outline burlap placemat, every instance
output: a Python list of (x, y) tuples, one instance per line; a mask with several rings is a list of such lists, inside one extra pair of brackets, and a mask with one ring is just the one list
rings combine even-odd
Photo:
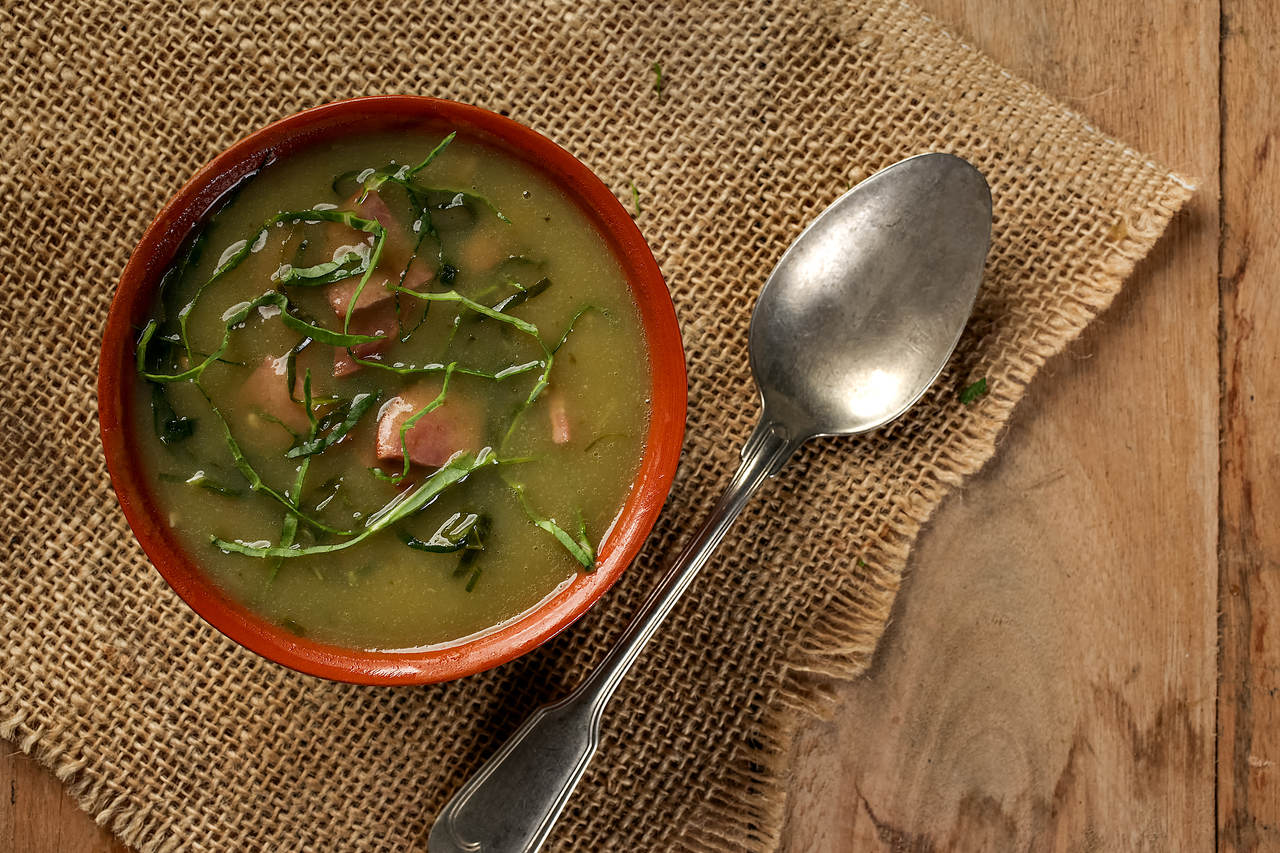
[[(910, 416), (867, 440), (822, 442), (803, 452), (755, 504), (648, 651), (607, 716), (603, 746), (550, 845), (556, 850), (771, 850), (780, 832), (788, 744), (799, 718), (822, 707), (829, 677), (848, 679), (863, 671), (888, 616), (910, 542), (945, 493), (990, 457), (997, 432), (1035, 371), (1104, 307), (1189, 193), (1190, 185), (1115, 142), (947, 34), (912, 8), (881, 0), (836, 5), (760, 0), (675, 5), (568, 3), (254, 3), (231, 0), (196, 9), (158, 1), (134, 8), (76, 2), (10, 5), (0, 19), (3, 76), (0, 272), (0, 522), (8, 539), (0, 572), (0, 733), (50, 766), (96, 819), (142, 850), (373, 850), (421, 848), (434, 813), (456, 787), (534, 706), (572, 686), (609, 643), (728, 477), (757, 408), (744, 349), (750, 305), (775, 260), (812, 216), (861, 177), (912, 152), (958, 151), (988, 175), (995, 200), (994, 240), (976, 316), (942, 382)], [(641, 559), (595, 611), (542, 650), (487, 674), (443, 686), (409, 689), (353, 687), (300, 676), (239, 649), (191, 614), (150, 567), (125, 526), (102, 463), (94, 414), (96, 351), (115, 281), (146, 224), (173, 189), (226, 144), (271, 120), (323, 101), (384, 91), (432, 94), (498, 109), (560, 141), (628, 200), (632, 181), (641, 194), (639, 221), (673, 289), (688, 349), (691, 407), (683, 462), (671, 500)], [(991, 393), (966, 407), (956, 389), (985, 375)]]

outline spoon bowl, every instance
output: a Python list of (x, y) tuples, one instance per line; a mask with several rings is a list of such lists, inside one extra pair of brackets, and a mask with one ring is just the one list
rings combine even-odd
[(742, 451), (742, 462), (719, 501), (599, 666), (571, 694), (537, 710), (446, 805), (431, 829), (428, 845), (432, 853), (532, 853), (542, 845), (597, 748), (603, 709), (650, 638), (710, 557), (754, 492), (811, 436), (860, 433), (890, 422), (917, 401), (945, 366), (967, 322), (979, 285), (990, 234), (991, 197), (983, 176), (964, 160), (947, 154), (925, 154), (898, 163), (862, 182), (827, 209), (799, 236), (771, 274), (757, 302), (750, 326), (750, 361), (764, 403), (761, 418)]
[(983, 176), (965, 160), (950, 154), (933, 153), (916, 156), (887, 167), (845, 194), (817, 217), (783, 255), (759, 295), (750, 326), (750, 362), (769, 419), (793, 438), (860, 433), (882, 426), (905, 412), (935, 380), (961, 336), (976, 297), (990, 236), (991, 196)]

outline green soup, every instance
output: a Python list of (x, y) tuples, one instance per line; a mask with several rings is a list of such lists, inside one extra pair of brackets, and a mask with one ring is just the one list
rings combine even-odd
[(321, 144), (264, 167), (211, 216), (181, 263), (167, 273), (137, 351), (142, 381), (134, 409), (153, 492), (174, 531), (215, 583), (258, 614), (303, 636), (352, 648), (411, 649), (455, 641), (495, 627), (531, 609), (595, 563), (595, 549), (622, 508), (642, 456), (648, 418), (648, 357), (637, 308), (614, 255), (580, 209), (531, 167), (482, 143), (441, 135), (379, 135)]

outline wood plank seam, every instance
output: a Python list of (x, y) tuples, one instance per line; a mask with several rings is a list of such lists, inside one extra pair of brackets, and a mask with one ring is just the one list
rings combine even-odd
[[(1218, 382), (1219, 404), (1218, 437), (1220, 447), (1224, 436), (1224, 409), (1226, 376), (1224, 366), (1226, 320), (1222, 295), (1222, 275), (1226, 246), (1226, 177), (1225, 152), (1227, 140), (1227, 111), (1225, 97), (1225, 44), (1227, 21), (1223, 0), (1218, 1), (1218, 59), (1217, 78), (1218, 136), (1218, 233), (1215, 278), (1218, 285)], [(1223, 591), (1226, 587), (1222, 557), (1224, 541), (1224, 484), (1221, 456), (1218, 465), (1218, 496), (1217, 564), (1215, 568), (1218, 578), (1217, 634), (1215, 648), (1215, 664), (1216, 674), (1214, 686), (1213, 739), (1214, 772), (1213, 777), (1213, 842), (1215, 851), (1220, 849), (1220, 776), (1221, 699), (1224, 653), (1223, 646), (1226, 612), (1223, 602)]]

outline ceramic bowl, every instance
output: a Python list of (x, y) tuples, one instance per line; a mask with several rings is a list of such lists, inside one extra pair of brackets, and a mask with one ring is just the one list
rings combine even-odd
[[(123, 272), (110, 310), (101, 353), (98, 388), (101, 435), (111, 479), (128, 522), (147, 555), (174, 591), (197, 613), (229, 638), (262, 656), (299, 671), (331, 679), (368, 684), (434, 683), (480, 672), (528, 652), (564, 629), (596, 602), (633, 560), (660, 512), (671, 485), (681, 447), (686, 414), (686, 378), (683, 352), (674, 308), (658, 266), (635, 223), (609, 189), (577, 159), (544, 136), (496, 113), (461, 103), (416, 96), (383, 96), (342, 101), (304, 111), (258, 130), (225, 150), (195, 174), (167, 203), (147, 229)], [(269, 160), (344, 135), (379, 131), (439, 129), (444, 126), (513, 155), (543, 173), (576, 203), (607, 239), (639, 306), (650, 355), (651, 415), (644, 454), (626, 504), (599, 549), (598, 569), (578, 575), (558, 593), (516, 619), (480, 635), (418, 652), (367, 651), (314, 642), (269, 622), (245, 608), (212, 583), (170, 529), (144, 478), (138, 439), (128, 407), (141, 381), (134, 368), (135, 342), (160, 279), (184, 243), (224, 195)]]

